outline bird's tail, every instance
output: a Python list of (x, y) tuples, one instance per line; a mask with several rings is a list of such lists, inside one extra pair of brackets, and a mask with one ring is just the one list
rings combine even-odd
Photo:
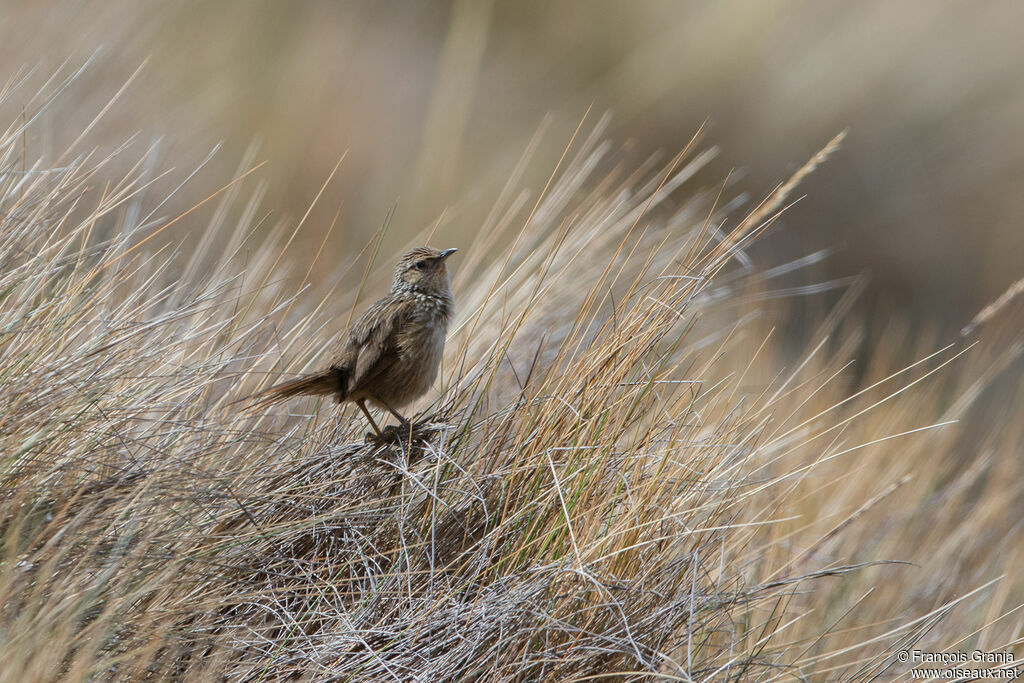
[(339, 393), (339, 380), (338, 373), (332, 369), (327, 371), (302, 377), (272, 386), (247, 398), (251, 401), (249, 408), (265, 407), (296, 396), (307, 395), (327, 395)]

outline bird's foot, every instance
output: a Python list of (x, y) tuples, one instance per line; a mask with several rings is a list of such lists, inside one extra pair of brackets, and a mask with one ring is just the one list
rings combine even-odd
[(416, 432), (417, 426), (413, 423), (408, 421), (395, 425), (387, 425), (382, 431), (381, 437), (389, 441), (408, 440)]
[(365, 443), (376, 442), (393, 443), (401, 441), (408, 441), (411, 437), (417, 433), (417, 425), (410, 422), (406, 422), (398, 425), (388, 425), (382, 428), (380, 433), (367, 432), (364, 439)]

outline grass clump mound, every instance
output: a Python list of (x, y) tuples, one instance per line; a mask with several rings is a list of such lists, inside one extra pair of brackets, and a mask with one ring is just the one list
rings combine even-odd
[(110, 170), (128, 151), (27, 165), (19, 119), (0, 139), (0, 669), (5, 680), (89, 679), (588, 680), (866, 679), (906, 672), (894, 655), (900, 649), (1012, 648), (1020, 635), (1021, 582), (1007, 569), (1019, 564), (1019, 460), (1008, 457), (1021, 439), (1019, 424), (980, 438), (963, 420), (975, 398), (1018, 351), (1010, 342), (947, 367), (963, 349), (924, 346), (911, 366), (893, 366), (907, 342), (897, 325), (874, 340), (866, 369), (850, 369), (861, 348), (861, 328), (842, 316), (857, 286), (850, 286), (797, 352), (779, 342), (771, 281), (815, 258), (759, 270), (744, 252), (771, 224), (797, 181), (830, 151), (836, 142), (742, 219), (714, 193), (686, 187), (713, 152), (682, 154), (663, 167), (614, 165), (598, 133), (573, 142), (545, 191), (533, 199), (509, 189), (454, 267), (458, 316), (448, 342), (441, 391), (421, 410), (416, 429), (388, 443), (365, 439), (362, 416), (308, 398), (256, 413), (236, 401), (323, 358), (358, 294), (386, 288), (389, 261), (364, 271), (365, 255), (342, 260), (336, 270), (292, 258), (293, 227), (267, 232), (235, 182), (208, 198), (214, 215), (177, 246), (163, 239), (165, 227), (197, 219), (155, 219), (142, 164), (111, 181)]

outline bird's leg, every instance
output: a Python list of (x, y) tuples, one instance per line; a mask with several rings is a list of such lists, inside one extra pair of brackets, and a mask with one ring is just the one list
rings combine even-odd
[(382, 434), (381, 431), (376, 423), (367, 409), (365, 405), (365, 399), (356, 401), (357, 405), (363, 413), (369, 422), (377, 436), (381, 438)]
[(394, 416), (399, 420), (402, 426), (406, 426), (410, 425), (411, 421), (407, 418), (402, 415), (389, 405), (377, 397), (376, 401), (382, 405)]
[(389, 432), (397, 435), (402, 432), (407, 432), (410, 446), (412, 442), (414, 425), (411, 421), (385, 402), (378, 398), (374, 400), (381, 405), (399, 420), (400, 424), (395, 427), (390, 427), (386, 428)]

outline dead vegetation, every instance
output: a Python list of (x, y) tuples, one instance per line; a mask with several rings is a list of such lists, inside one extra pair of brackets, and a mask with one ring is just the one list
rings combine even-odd
[[(893, 653), (911, 645), (937, 651), (1013, 648), (1021, 636), (1020, 421), (1007, 418), (986, 435), (966, 419), (978, 396), (1020, 352), (1012, 333), (975, 349), (934, 344), (894, 325), (873, 339), (868, 365), (854, 373), (862, 329), (842, 316), (851, 286), (793, 360), (775, 339), (770, 279), (801, 264), (748, 269), (741, 251), (768, 227), (793, 184), (784, 185), (744, 219), (716, 194), (684, 186), (711, 153), (685, 152), (662, 168), (607, 167), (599, 130), (573, 139), (548, 189), (531, 199), (510, 185), (455, 271), (459, 314), (447, 351), (442, 393), (421, 412), (421, 426), (391, 442), (364, 441), (360, 416), (309, 400), (259, 413), (241, 411), (234, 400), (321, 355), (358, 292), (377, 286), (378, 272), (361, 283), (355, 255), (326, 283), (307, 284), (307, 266), (289, 260), (290, 229), (267, 236), (232, 184), (208, 200), (221, 205), (196, 244), (156, 246), (165, 220), (148, 213), (145, 173), (137, 167), (113, 183), (104, 173), (110, 159), (70, 152), (54, 166), (26, 165), (19, 120), (0, 138), (0, 520), (0, 667), (4, 680), (162, 679), (515, 680), (858, 680), (906, 673)], [(1024, 404), (1018, 387), (1007, 394), (1007, 417)], [(910, 346), (919, 360), (904, 368), (892, 364)]]

